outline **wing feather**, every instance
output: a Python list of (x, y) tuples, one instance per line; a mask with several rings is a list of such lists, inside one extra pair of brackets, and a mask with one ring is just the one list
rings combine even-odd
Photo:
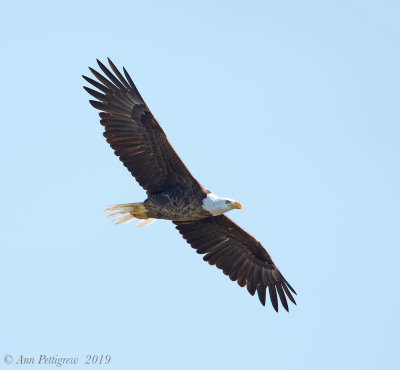
[(175, 186), (189, 186), (201, 192), (205, 192), (204, 188), (196, 181), (174, 150), (164, 132), (150, 111), (125, 68), (123, 70), (125, 78), (110, 59), (108, 59), (111, 70), (98, 60), (98, 65), (103, 75), (92, 68), (89, 68), (97, 80), (84, 76), (82, 77), (98, 91), (90, 87), (84, 87), (87, 92), (97, 100), (88, 100), (92, 106), (100, 111), (100, 123), (105, 127), (104, 135), (115, 153), (148, 194), (161, 192), (167, 188), (170, 189)]
[(276, 312), (278, 312), (278, 303), (276, 291), (275, 285), (271, 285), (273, 284), (269, 285), (268, 284), (270, 299), (272, 304)]
[(201, 254), (207, 253), (203, 259), (212, 265), (214, 264), (233, 280), (238, 282), (241, 287), (247, 286), (247, 289), (252, 296), (257, 291), (260, 302), (265, 306), (266, 298), (266, 290), (268, 289), (271, 302), (274, 309), (278, 312), (278, 298), (285, 310), (289, 311), (287, 296), (291, 302), (296, 303), (290, 291), (296, 294), (294, 290), (284, 278), (260, 242), (237, 225), (225, 215), (221, 215), (191, 222), (174, 222), (178, 231), (197, 252)]
[(262, 305), (265, 306), (266, 302), (266, 287), (262, 284), (258, 284), (257, 287), (257, 291), (259, 299)]

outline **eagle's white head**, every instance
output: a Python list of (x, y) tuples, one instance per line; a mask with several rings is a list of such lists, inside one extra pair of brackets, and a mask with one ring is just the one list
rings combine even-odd
[(217, 216), (222, 214), (233, 209), (242, 209), (242, 204), (232, 199), (220, 197), (212, 193), (208, 193), (207, 196), (203, 200), (202, 204), (202, 208), (209, 212), (214, 216)]

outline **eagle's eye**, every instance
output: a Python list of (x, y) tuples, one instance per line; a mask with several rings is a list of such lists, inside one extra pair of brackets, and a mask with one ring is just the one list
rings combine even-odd
[(232, 202), (228, 200), (227, 199), (225, 203), (228, 204), (230, 204)]

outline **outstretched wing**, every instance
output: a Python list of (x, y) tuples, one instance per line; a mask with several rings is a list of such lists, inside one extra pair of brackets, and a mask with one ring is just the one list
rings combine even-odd
[(224, 215), (206, 218), (198, 221), (180, 222), (174, 222), (178, 230), (187, 242), (200, 254), (206, 254), (203, 259), (223, 270), (224, 274), (229, 275), (230, 279), (237, 282), (242, 287), (246, 286), (252, 296), (257, 291), (261, 303), (265, 305), (267, 287), (274, 310), (278, 311), (278, 295), (284, 308), (289, 311), (286, 297), (296, 304), (291, 292), (296, 293), (280, 272), (265, 249), (258, 240), (242, 229), (230, 219)]
[(156, 193), (179, 184), (202, 187), (194, 178), (174, 150), (168, 140), (166, 135), (150, 111), (127, 72), (123, 67), (125, 78), (115, 66), (110, 59), (107, 59), (114, 74), (97, 59), (99, 66), (108, 79), (93, 69), (89, 68), (99, 82), (85, 76), (82, 77), (101, 92), (85, 87), (86, 91), (98, 100), (89, 100), (93, 107), (102, 111), (100, 123), (105, 127), (104, 135), (116, 154), (142, 187), (149, 193)]

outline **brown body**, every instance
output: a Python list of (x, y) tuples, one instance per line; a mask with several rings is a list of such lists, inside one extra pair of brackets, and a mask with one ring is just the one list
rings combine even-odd
[(199, 193), (199, 191), (193, 191), (193, 188), (179, 187), (171, 191), (167, 191), (150, 195), (144, 203), (146, 210), (146, 216), (150, 218), (163, 219), (174, 221), (181, 221), (200, 220), (212, 216), (210, 213), (202, 208), (202, 203), (207, 194), (205, 190)]

